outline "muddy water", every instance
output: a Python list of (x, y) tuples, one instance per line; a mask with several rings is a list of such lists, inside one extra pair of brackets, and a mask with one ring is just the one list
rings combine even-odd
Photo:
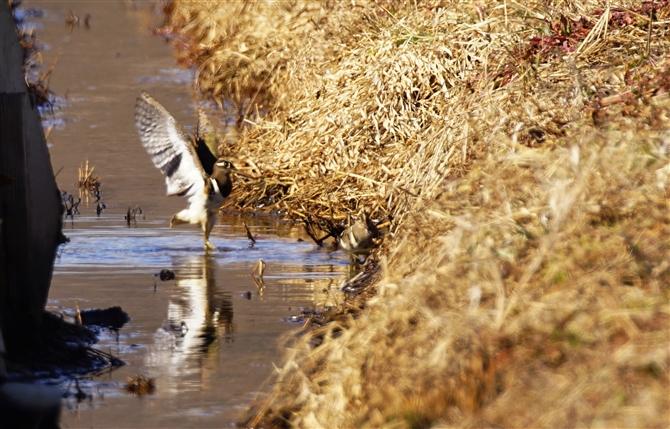
[[(298, 327), (284, 320), (302, 307), (321, 307), (335, 297), (337, 287), (349, 268), (346, 255), (323, 251), (310, 244), (299, 229), (269, 218), (225, 217), (212, 233), (211, 241), (220, 248), (214, 252), (202, 251), (202, 234), (192, 225), (169, 230), (168, 222), (173, 213), (183, 208), (185, 200), (165, 197), (165, 182), (141, 146), (133, 124), (133, 105), (142, 88), (160, 100), (187, 129), (194, 123), (194, 106), (190, 86), (192, 74), (176, 66), (170, 46), (147, 30), (160, 18), (124, 2), (48, 2), (26, 1), (21, 8), (38, 8), (44, 15), (31, 20), (44, 44), (43, 55), (47, 67), (60, 53), (50, 86), (60, 98), (53, 115), (47, 116), (46, 126), (53, 126), (49, 139), (52, 161), (60, 189), (76, 194), (77, 169), (87, 158), (102, 181), (102, 196), (107, 208), (97, 217), (94, 202), (80, 204), (81, 214), (65, 221), (65, 233), (72, 241), (63, 247), (55, 268), (48, 309), (71, 316), (76, 300), (82, 309), (121, 306), (132, 320), (117, 332), (102, 331), (98, 347), (124, 360), (128, 365), (78, 384), (91, 397), (80, 402), (70, 395), (64, 401), (62, 420), (63, 427), (223, 427), (232, 426), (250, 401), (267, 387), (264, 382), (281, 359), (280, 336)], [(155, 379), (156, 393), (136, 398), (123, 389), (127, 378), (140, 374)], [(265, 290), (261, 295), (248, 274), (260, 257), (266, 261)], [(140, 205), (144, 212), (130, 228), (123, 218), (129, 206)], [(153, 275), (165, 267), (176, 272), (176, 280), (162, 282)], [(64, 24), (70, 10), (81, 18), (81, 27), (70, 29)], [(256, 245), (250, 248), (242, 224), (244, 220), (258, 237)], [(90, 14), (90, 29), (83, 28), (84, 15)], [(74, 394), (74, 387), (66, 380), (62, 388)]]

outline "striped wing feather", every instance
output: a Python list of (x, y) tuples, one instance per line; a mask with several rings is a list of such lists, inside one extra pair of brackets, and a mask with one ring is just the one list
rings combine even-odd
[(206, 176), (192, 144), (179, 124), (165, 108), (147, 93), (143, 91), (141, 97), (137, 99), (135, 111), (135, 124), (138, 130), (142, 144), (150, 155), (155, 166), (166, 176), (167, 194), (171, 195), (190, 196), (203, 189)]

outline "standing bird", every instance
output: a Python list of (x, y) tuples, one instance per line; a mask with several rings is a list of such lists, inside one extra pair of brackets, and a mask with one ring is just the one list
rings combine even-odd
[[(195, 140), (191, 140), (183, 129), (166, 109), (144, 90), (135, 105), (135, 123), (142, 143), (157, 168), (166, 175), (167, 195), (188, 196), (189, 206), (172, 217), (170, 227), (185, 223), (201, 225), (204, 233), (205, 250), (217, 248), (208, 241), (210, 234), (218, 219), (218, 211), (232, 190), (232, 172), (245, 175), (237, 170), (231, 162), (216, 157), (208, 146), (201, 135), (197, 135)], [(197, 134), (201, 134), (200, 127), (199, 123)]]
[(358, 220), (343, 231), (339, 241), (340, 245), (352, 255), (365, 254), (369, 254), (371, 250), (378, 246), (381, 241), (379, 231), (375, 223), (368, 217), (364, 210)]

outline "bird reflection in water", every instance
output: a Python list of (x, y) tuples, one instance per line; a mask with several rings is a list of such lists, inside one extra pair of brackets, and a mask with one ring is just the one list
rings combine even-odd
[(188, 373), (199, 372), (204, 382), (208, 373), (215, 371), (218, 363), (218, 347), (221, 342), (232, 342), (234, 338), (232, 295), (216, 289), (215, 266), (212, 254), (207, 253), (175, 262), (177, 292), (170, 300), (167, 311), (167, 319), (161, 328), (156, 332), (154, 349), (148, 356), (148, 364), (158, 372), (165, 372), (167, 377), (183, 375)]

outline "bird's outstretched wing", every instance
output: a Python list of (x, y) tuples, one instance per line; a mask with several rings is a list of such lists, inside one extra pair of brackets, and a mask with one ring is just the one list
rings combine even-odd
[(135, 110), (135, 124), (138, 130), (142, 144), (150, 155), (153, 162), (166, 176), (167, 195), (193, 195), (204, 187), (205, 173), (192, 144), (179, 124), (165, 108), (146, 92), (144, 90), (137, 100)]

